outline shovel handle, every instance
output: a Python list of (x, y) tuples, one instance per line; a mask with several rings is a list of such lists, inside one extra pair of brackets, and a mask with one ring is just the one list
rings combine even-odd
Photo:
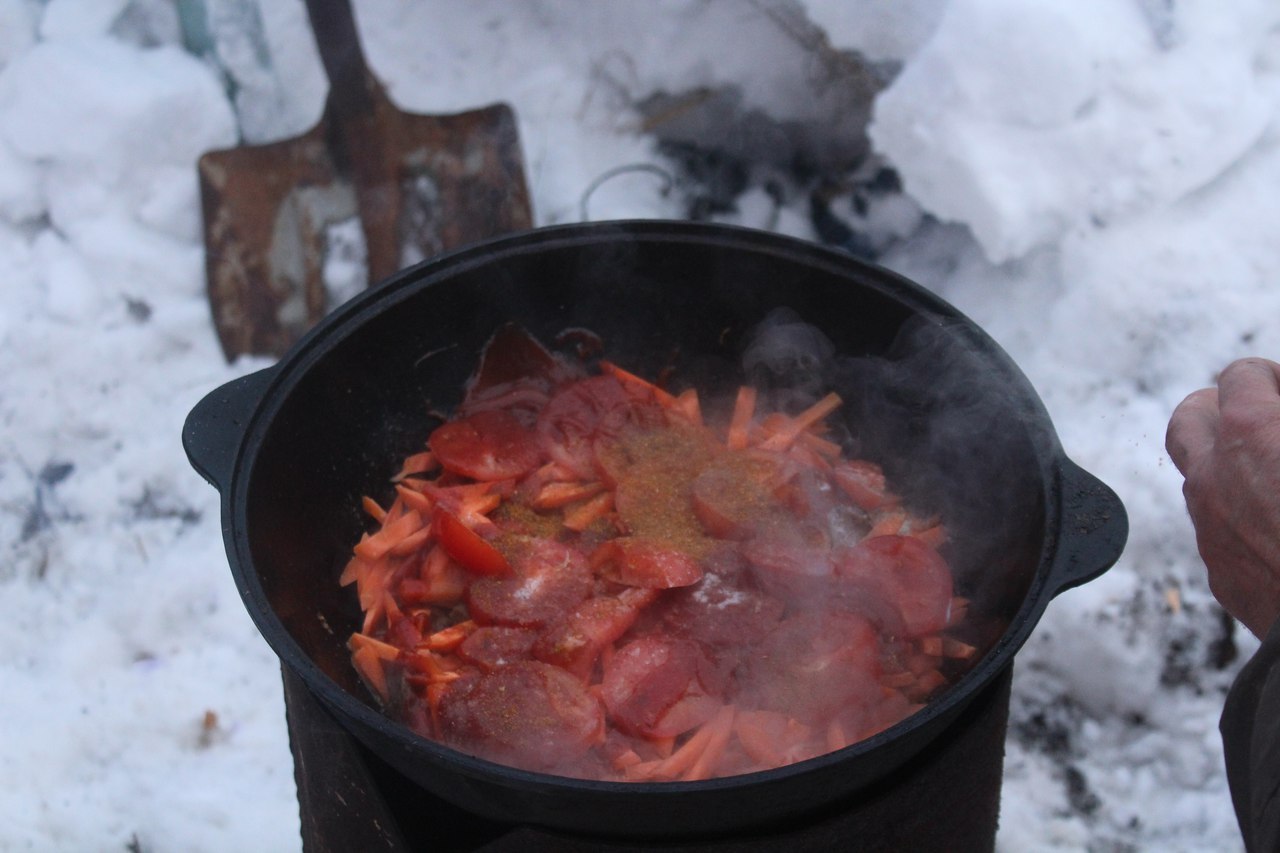
[(369, 69), (362, 51), (355, 19), (349, 0), (306, 0), (307, 11), (319, 54), (330, 84), (329, 104), (342, 117), (371, 111), (379, 87)]

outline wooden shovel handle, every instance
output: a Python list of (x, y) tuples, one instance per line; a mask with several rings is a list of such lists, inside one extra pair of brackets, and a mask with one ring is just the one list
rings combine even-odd
[(329, 107), (340, 119), (369, 112), (382, 93), (365, 60), (350, 0), (306, 0), (307, 11), (319, 54), (330, 84)]

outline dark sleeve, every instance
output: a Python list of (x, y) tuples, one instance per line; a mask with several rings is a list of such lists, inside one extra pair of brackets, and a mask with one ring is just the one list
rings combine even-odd
[(1238, 675), (1228, 694), (1220, 722), (1228, 783), (1246, 848), (1251, 853), (1273, 853), (1280, 850), (1280, 620), (1272, 628), (1259, 649)]

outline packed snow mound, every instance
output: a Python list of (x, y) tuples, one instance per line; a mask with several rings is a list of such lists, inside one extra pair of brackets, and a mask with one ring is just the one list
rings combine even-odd
[(1247, 0), (1227, 7), (1204, 0), (1179, 4), (1119, 2), (1115, 0), (1047, 0), (1032, 5), (1015, 0), (956, 0), (948, 5), (933, 35), (878, 101), (870, 134), (875, 146), (900, 169), (906, 189), (935, 217), (968, 225), (992, 262), (1003, 263), (1075, 231), (1090, 229), (1175, 201), (1215, 180), (1257, 142), (1276, 114), (1279, 7), (1264, 0)]

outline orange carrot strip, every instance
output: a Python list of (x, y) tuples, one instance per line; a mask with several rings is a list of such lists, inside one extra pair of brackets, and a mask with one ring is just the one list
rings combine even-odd
[(969, 606), (969, 599), (960, 596), (956, 596), (952, 598), (950, 606), (947, 626), (953, 626), (959, 624), (966, 618)]
[(389, 690), (382, 660), (372, 648), (363, 646), (354, 651), (351, 657), (352, 662), (358, 673), (372, 691), (376, 693), (382, 703), (390, 702)]
[(426, 494), (399, 483), (396, 487), (399, 498), (409, 507), (417, 511), (425, 517), (429, 517), (435, 506), (435, 500)]
[(340, 586), (346, 586), (354, 582), (368, 570), (368, 563), (361, 558), (353, 555), (346, 565), (339, 579)]
[(435, 633), (426, 638), (424, 645), (430, 650), (440, 652), (452, 652), (474, 631), (477, 626), (473, 620), (465, 620)]
[(438, 543), (428, 554), (422, 568), (420, 576), (427, 586), (427, 591), (422, 599), (423, 603), (442, 605), (453, 605), (462, 599), (469, 579), (467, 571), (454, 562)]
[(840, 722), (836, 719), (832, 719), (827, 727), (826, 738), (827, 750), (832, 752), (848, 746), (850, 742)]
[(931, 657), (942, 657), (944, 645), (942, 638), (936, 635), (929, 636), (921, 637), (918, 642), (919, 649), (922, 653)]
[(816, 403), (790, 419), (785, 427), (772, 435), (760, 444), (760, 448), (768, 450), (786, 450), (806, 430), (820, 421), (842, 404), (841, 398), (836, 393), (829, 393)]
[(374, 656), (382, 660), (393, 661), (399, 657), (400, 651), (397, 647), (363, 633), (353, 633), (349, 639), (348, 646), (354, 651), (366, 649), (371, 650)]
[(387, 511), (380, 506), (374, 499), (365, 495), (362, 499), (362, 507), (376, 522), (380, 523), (384, 522), (387, 517)]
[(936, 549), (942, 546), (948, 540), (948, 535), (944, 526), (940, 524), (935, 524), (925, 529), (917, 530), (912, 530), (908, 535), (913, 537)]
[(392, 479), (392, 483), (398, 483), (410, 475), (428, 473), (437, 467), (435, 456), (429, 451), (423, 451), (406, 457), (399, 472)]
[(707, 744), (692, 766), (682, 777), (686, 781), (696, 781), (706, 779), (712, 776), (724, 753), (725, 749), (732, 734), (735, 709), (733, 705), (725, 705), (712, 720), (703, 726), (710, 729)]
[(952, 638), (944, 637), (942, 640), (942, 656), (947, 658), (967, 660), (973, 657), (977, 651), (977, 647)]
[(597, 494), (605, 488), (604, 483), (597, 481), (591, 482), (552, 482), (543, 487), (532, 500), (532, 506), (536, 509), (543, 510), (560, 508), (572, 503), (589, 498)]
[(604, 491), (582, 504), (570, 509), (565, 513), (564, 522), (565, 527), (576, 532), (581, 532), (597, 520), (605, 516), (613, 507), (613, 492)]
[(744, 385), (739, 388), (726, 438), (726, 445), (728, 449), (744, 449), (748, 444), (750, 424), (754, 414), (757, 392), (754, 387)]
[(893, 689), (899, 689), (907, 686), (915, 682), (917, 676), (913, 673), (909, 671), (901, 671), (903, 672), (891, 673), (882, 675), (879, 680), (879, 684), (885, 687)]
[(695, 388), (689, 388), (677, 395), (674, 408), (686, 417), (694, 426), (703, 426), (703, 421), (699, 397)]
[(947, 679), (937, 669), (924, 672), (912, 687), (903, 691), (908, 698), (917, 699), (925, 699), (937, 689), (947, 684)]
[(378, 532), (360, 542), (354, 549), (356, 554), (370, 560), (375, 560), (386, 554), (392, 546), (407, 536), (415, 532), (423, 526), (422, 516), (415, 510), (409, 510), (402, 516), (385, 524)]
[(611, 762), (615, 769), (620, 770), (625, 770), (642, 762), (643, 759), (632, 749), (627, 749), (626, 751), (616, 756)]
[(810, 432), (803, 432), (799, 437), (799, 442), (809, 449), (826, 458), (833, 459), (839, 458), (842, 452), (841, 445)]
[(896, 512), (883, 513), (868, 532), (867, 537), (899, 534), (907, 520), (906, 513)]
[(624, 384), (629, 385), (635, 388), (652, 393), (657, 401), (665, 407), (671, 408), (675, 406), (677, 398), (668, 392), (648, 381), (606, 360), (601, 360), (599, 365), (602, 372), (612, 375)]
[(432, 527), (427, 525), (396, 543), (390, 548), (388, 553), (394, 556), (404, 556), (414, 553), (425, 544), (432, 537)]
[(672, 736), (657, 738), (650, 739), (650, 742), (654, 747), (658, 755), (664, 759), (671, 756), (675, 749), (676, 738)]

